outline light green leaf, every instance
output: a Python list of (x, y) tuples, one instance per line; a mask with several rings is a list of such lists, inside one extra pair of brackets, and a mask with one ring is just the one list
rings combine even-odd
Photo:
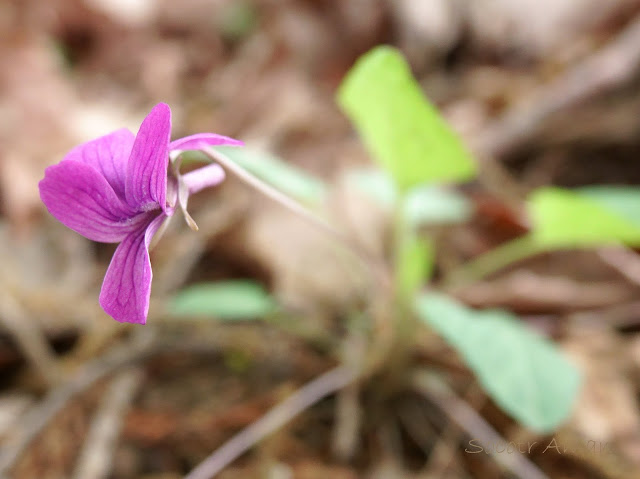
[(604, 206), (637, 225), (640, 226), (640, 188), (636, 187), (622, 186), (590, 186), (576, 189), (578, 193), (591, 199)]
[[(405, 196), (405, 215), (408, 224), (414, 228), (436, 224), (458, 223), (468, 220), (473, 210), (471, 203), (461, 194), (452, 190), (437, 186), (417, 186), (409, 190)], [(385, 208), (393, 210), (398, 196), (392, 180), (386, 172), (376, 169), (360, 169), (350, 171), (345, 175), (347, 183), (365, 194)]]
[(414, 78), (406, 61), (400, 52), (388, 46), (379, 46), (361, 57), (347, 75), (338, 91), (338, 103), (354, 124), (367, 148), (381, 167), (390, 173), (398, 188), (403, 191), (413, 186), (441, 181), (466, 181), (475, 175), (475, 166), (471, 156), (456, 135), (425, 97), (419, 85)]
[(631, 219), (628, 203), (623, 210), (619, 198), (605, 198), (602, 192), (583, 193), (557, 188), (542, 188), (533, 193), (529, 200), (529, 211), (533, 224), (533, 238), (537, 243), (554, 247), (594, 246), (606, 244), (623, 243), (631, 245), (640, 245), (640, 224)]
[(249, 147), (238, 148), (230, 147), (215, 147), (222, 153), (251, 173), (286, 194), (305, 203), (313, 205), (321, 203), (326, 195), (326, 186), (321, 180), (308, 174), (265, 151)]
[(210, 316), (215, 319), (226, 320), (248, 319), (259, 318), (274, 312), (277, 308), (275, 300), (266, 292), (260, 284), (246, 280), (232, 280), (197, 284), (180, 291), (170, 302), (169, 309), (172, 314), (183, 316)]
[(523, 424), (538, 432), (545, 433), (554, 430), (570, 415), (580, 384), (580, 375), (576, 369), (552, 343), (527, 328), (511, 313), (498, 310), (477, 311), (468, 308), (443, 295), (424, 294), (417, 297), (416, 310), (420, 319), (430, 326), (458, 351), (475, 374), (483, 387), (499, 406)]

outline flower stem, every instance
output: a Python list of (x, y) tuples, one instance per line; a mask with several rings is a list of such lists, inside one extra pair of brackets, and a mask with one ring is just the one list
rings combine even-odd
[(407, 221), (405, 209), (405, 195), (400, 195), (394, 208), (393, 225), (394, 280), (394, 297), (392, 321), (393, 336), (393, 345), (389, 352), (389, 360), (391, 377), (402, 377), (402, 373), (408, 365), (412, 343), (415, 337), (416, 322), (412, 312), (415, 291), (408, 291), (405, 283), (406, 267), (406, 248), (408, 247), (410, 235), (413, 234)]
[(349, 237), (318, 216), (314, 214), (294, 200), (250, 173), (222, 153), (212, 148), (204, 148), (202, 152), (213, 161), (218, 163), (242, 181), (275, 202), (279, 204), (310, 224), (335, 238), (364, 263), (369, 266), (377, 280), (384, 289), (389, 288), (389, 280), (384, 267), (378, 260), (367, 253)]
[(408, 225), (404, 206), (406, 197), (402, 196), (398, 200), (394, 212), (394, 230), (393, 234), (394, 248), (394, 265), (395, 295), (397, 312), (396, 323), (397, 332), (402, 338), (403, 334), (407, 334), (411, 320), (411, 315), (409, 314), (414, 291), (405, 291), (406, 288), (404, 284), (405, 266), (403, 263), (405, 260), (405, 249), (408, 243), (408, 238), (411, 233)]
[(444, 277), (441, 282), (446, 288), (457, 286), (466, 283), (479, 280), (504, 268), (513, 263), (549, 250), (548, 246), (540, 244), (534, 241), (532, 235), (526, 235), (505, 243), (489, 251), (453, 270)]

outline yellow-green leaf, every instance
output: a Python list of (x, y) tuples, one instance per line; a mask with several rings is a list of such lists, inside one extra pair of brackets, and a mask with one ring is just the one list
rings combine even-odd
[(463, 181), (472, 178), (475, 173), (475, 166), (470, 154), (457, 136), (425, 97), (419, 85), (414, 78), (406, 61), (400, 52), (388, 46), (379, 46), (361, 57), (345, 78), (338, 92), (338, 103), (354, 124), (367, 148), (381, 167), (388, 171), (401, 191), (420, 184), (447, 181)]
[(551, 247), (568, 247), (591, 246), (620, 243), (636, 246), (640, 245), (640, 223), (635, 222), (630, 216), (604, 199), (593, 194), (551, 187), (540, 189), (533, 193), (529, 200), (528, 206), (533, 225), (532, 237), (537, 243)]

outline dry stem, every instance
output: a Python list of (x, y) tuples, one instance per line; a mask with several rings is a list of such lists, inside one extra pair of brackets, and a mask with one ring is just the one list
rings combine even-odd
[(291, 396), (271, 410), (261, 418), (238, 433), (213, 453), (188, 474), (184, 479), (208, 479), (213, 477), (234, 460), (247, 451), (261, 440), (281, 427), (293, 418), (328, 395), (337, 391), (349, 384), (356, 378), (356, 372), (344, 366), (338, 366), (308, 383)]

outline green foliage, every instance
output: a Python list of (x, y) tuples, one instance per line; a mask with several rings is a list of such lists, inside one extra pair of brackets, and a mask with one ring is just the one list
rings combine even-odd
[(640, 188), (635, 187), (615, 186), (591, 186), (575, 189), (578, 193), (591, 199), (613, 211), (640, 227)]
[(543, 188), (538, 190), (530, 197), (529, 210), (533, 223), (533, 238), (537, 243), (551, 247), (595, 246), (605, 244), (623, 243), (631, 245), (640, 245), (640, 224), (638, 220), (639, 194), (628, 189), (604, 188), (593, 188), (571, 191), (558, 188)]
[(472, 158), (459, 139), (424, 96), (402, 54), (395, 49), (387, 46), (382, 46), (374, 49), (360, 58), (344, 80), (338, 92), (338, 103), (354, 124), (368, 149), (380, 166), (391, 174), (398, 188), (403, 191), (413, 186), (440, 181), (462, 181), (470, 179), (476, 173)]
[(526, 328), (516, 317), (506, 311), (496, 310), (477, 311), (468, 308), (443, 295), (424, 294), (417, 297), (416, 308), (419, 318), (440, 334), (458, 351), (475, 374), (483, 387), (502, 408), (525, 425), (541, 433), (552, 431), (568, 417), (579, 389), (580, 379), (578, 371), (550, 342)]
[(326, 193), (326, 186), (322, 181), (285, 162), (273, 155), (265, 151), (249, 147), (215, 147), (221, 152), (252, 174), (286, 194), (304, 203), (314, 205), (322, 202)]
[[(404, 196), (404, 213), (408, 224), (415, 228), (436, 224), (458, 223), (466, 221), (472, 213), (472, 206), (468, 200), (458, 192), (437, 186), (418, 186), (408, 190)], [(346, 176), (347, 184), (351, 185), (364, 193), (384, 207), (394, 211), (398, 198), (398, 194), (389, 175), (380, 170), (374, 169), (349, 171)]]
[(205, 316), (221, 320), (231, 320), (259, 318), (274, 312), (277, 307), (275, 300), (266, 292), (260, 284), (246, 280), (231, 280), (218, 282), (196, 284), (181, 291), (170, 301), (169, 308), (170, 313), (179, 316)]

